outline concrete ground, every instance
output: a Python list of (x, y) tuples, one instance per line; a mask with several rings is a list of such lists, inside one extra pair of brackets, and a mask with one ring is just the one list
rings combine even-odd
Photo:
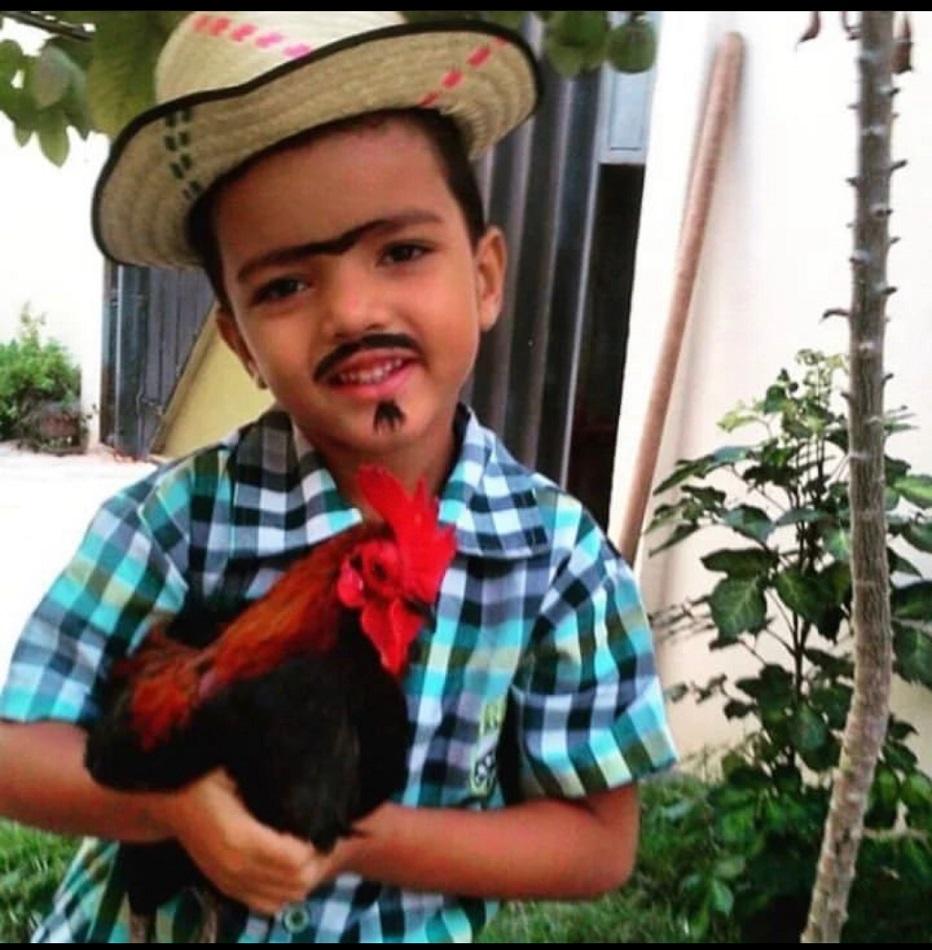
[(4, 442), (0, 444), (0, 540), (0, 680), (4, 680), (15, 642), (26, 619), (78, 545), (90, 520), (99, 505), (122, 487), (142, 478), (154, 468), (152, 464), (121, 460), (102, 447), (85, 454), (59, 457), (20, 450), (14, 443)]

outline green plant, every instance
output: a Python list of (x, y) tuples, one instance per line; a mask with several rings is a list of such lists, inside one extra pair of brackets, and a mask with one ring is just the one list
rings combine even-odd
[[(723, 758), (723, 782), (709, 791), (707, 804), (716, 844), (684, 884), (693, 920), (700, 929), (717, 915), (735, 917), (745, 937), (797, 938), (805, 921), (831, 783), (852, 692), (854, 669), (850, 651), (851, 583), (846, 420), (834, 407), (835, 377), (845, 369), (845, 358), (804, 350), (796, 356), (804, 371), (799, 382), (784, 369), (762, 399), (731, 411), (719, 425), (727, 432), (755, 424), (765, 433), (755, 444), (726, 446), (697, 459), (680, 461), (656, 493), (679, 488), (677, 500), (658, 506), (648, 531), (673, 528), (659, 552), (710, 526), (729, 529), (751, 544), (718, 549), (701, 559), (707, 570), (724, 575), (708, 594), (666, 613), (657, 624), (672, 636), (699, 632), (711, 634), (710, 650), (744, 649), (759, 663), (757, 674), (732, 681), (724, 672), (701, 684), (679, 684), (671, 697), (722, 698), (724, 715), (750, 725), (743, 743)], [(905, 554), (908, 547), (932, 553), (932, 523), (925, 512), (932, 504), (932, 480), (902, 460), (886, 455), (886, 510), (896, 673), (905, 680), (932, 688), (932, 586)], [(865, 818), (870, 847), (861, 863), (890, 868), (902, 859), (928, 890), (932, 883), (932, 783), (905, 742), (916, 729), (891, 715)], [(882, 423), (888, 435), (909, 428), (905, 409), (889, 412)], [(893, 829), (901, 817), (909, 830), (905, 840), (871, 837)], [(722, 487), (726, 477), (738, 482), (738, 496), (730, 497)], [(782, 663), (765, 654), (765, 640), (773, 644)], [(929, 915), (926, 901), (917, 911)]]
[(0, 943), (25, 943), (50, 908), (53, 894), (64, 875), (77, 847), (76, 839), (49, 834), (6, 821), (0, 821)]
[(40, 426), (39, 409), (41, 404), (51, 402), (59, 403), (58, 414), (80, 418), (78, 403), (80, 388), (80, 372), (63, 346), (55, 340), (42, 341), (44, 317), (31, 315), (27, 305), (20, 317), (20, 326), (16, 339), (0, 345), (0, 439), (17, 438), (33, 447), (41, 447), (50, 442), (49, 438), (43, 438)]

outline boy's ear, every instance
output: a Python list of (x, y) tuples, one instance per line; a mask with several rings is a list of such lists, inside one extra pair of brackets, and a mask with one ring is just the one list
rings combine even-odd
[(476, 254), (476, 267), (477, 289), (481, 331), (487, 331), (496, 323), (501, 311), (507, 262), (507, 249), (504, 236), (501, 230), (494, 226), (490, 226), (477, 245)]
[(219, 332), (225, 343), (238, 358), (246, 371), (260, 388), (267, 388), (265, 383), (260, 374), (248, 346), (241, 333), (232, 314), (222, 306), (218, 305), (215, 311), (215, 318)]

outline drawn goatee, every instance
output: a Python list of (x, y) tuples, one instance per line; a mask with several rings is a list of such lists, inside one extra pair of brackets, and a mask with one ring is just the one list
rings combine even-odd
[(392, 400), (387, 400), (379, 403), (376, 408), (374, 415), (374, 430), (378, 433), (383, 427), (393, 431), (405, 422), (405, 415), (399, 406)]

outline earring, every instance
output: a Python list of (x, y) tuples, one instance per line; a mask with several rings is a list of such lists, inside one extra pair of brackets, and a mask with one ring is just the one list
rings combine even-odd
[(253, 366), (250, 366), (250, 375), (257, 387), (264, 390), (268, 388), (257, 367)]

